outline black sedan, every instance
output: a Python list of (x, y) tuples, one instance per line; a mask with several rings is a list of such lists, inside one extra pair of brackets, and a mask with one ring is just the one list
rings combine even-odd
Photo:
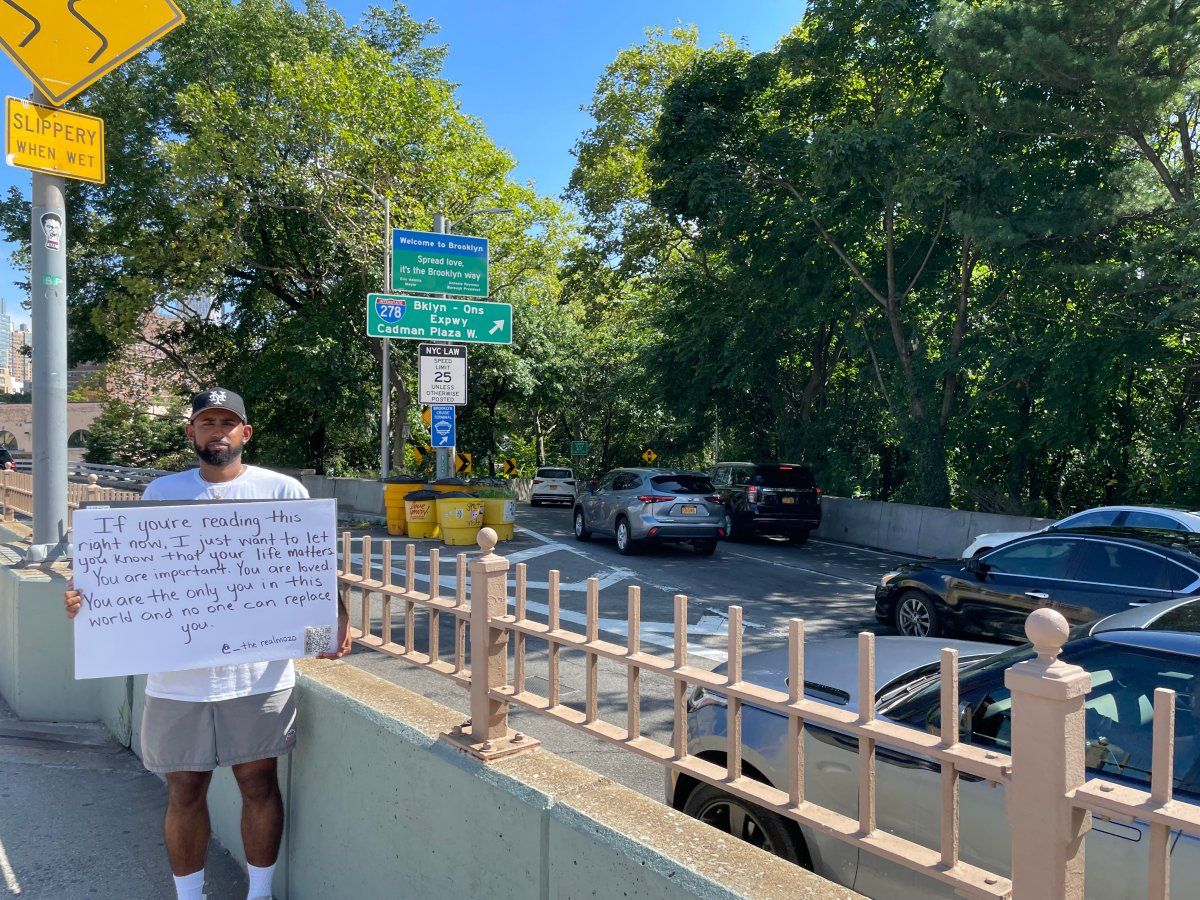
[(913, 561), (885, 574), (876, 590), (876, 618), (908, 636), (937, 636), (948, 631), (996, 636), (1017, 641), (1024, 640), (1024, 622), (1029, 613), (1040, 607), (1054, 608), (1075, 625), (1134, 607), (1179, 597), (1200, 596), (1200, 535), (1145, 529), (1089, 528), (1037, 533), (1013, 541), (974, 559)]

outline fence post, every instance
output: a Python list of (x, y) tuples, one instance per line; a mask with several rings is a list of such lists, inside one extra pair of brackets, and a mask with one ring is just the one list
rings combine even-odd
[(1011, 736), (1012, 778), (1006, 801), (1006, 815), (1012, 831), (1012, 895), (1026, 900), (1082, 900), (1084, 893), (1084, 836), (1091, 826), (1091, 814), (1074, 807), (1067, 795), (1085, 782), (1085, 721), (1084, 698), (1091, 688), (1090, 675), (1082, 668), (1058, 660), (1058, 655), (1069, 634), (1067, 622), (1057, 611), (1044, 608), (1031, 613), (1024, 628), (1037, 653), (1037, 658), (1014, 665), (1005, 674), (1005, 683), (1011, 691)]
[(508, 702), (491, 697), (491, 691), (507, 684), (507, 659), (508, 631), (502, 626), (493, 621), (507, 614), (507, 575), (510, 565), (507, 559), (492, 552), (498, 539), (494, 529), (483, 527), (476, 538), (483, 553), (469, 562), (470, 581), (470, 711), (469, 732), (457, 727), (453, 733), (442, 735), (444, 739), (486, 761), (536, 747), (539, 742), (508, 728)]
[(3, 507), (3, 515), (4, 521), (12, 521), (13, 517), (8, 502), (8, 491), (10, 470), (10, 464), (6, 463), (2, 470), (2, 487), (0, 487), (0, 503)]

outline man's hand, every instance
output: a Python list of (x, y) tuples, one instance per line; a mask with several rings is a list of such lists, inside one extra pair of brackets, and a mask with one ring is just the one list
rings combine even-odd
[(317, 654), (317, 659), (338, 659), (350, 652), (352, 645), (352, 641), (349, 631), (349, 615), (339, 595), (338, 606), (338, 626), (337, 649), (333, 652), (321, 652)]
[(74, 619), (80, 610), (83, 602), (83, 596), (81, 592), (73, 588), (73, 581), (69, 581), (67, 589), (64, 594), (65, 609), (68, 619)]

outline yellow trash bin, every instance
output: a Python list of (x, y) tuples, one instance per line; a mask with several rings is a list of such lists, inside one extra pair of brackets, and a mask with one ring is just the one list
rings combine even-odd
[(419, 490), (407, 493), (404, 498), (406, 529), (408, 536), (416, 538), (429, 538), (438, 536), (438, 528), (436, 500), (439, 495), (431, 490)]
[(469, 488), (469, 483), (457, 477), (449, 477), (434, 481), (428, 486), (433, 490), (439, 493), (462, 493), (467, 492)]
[(439, 494), (436, 501), (437, 508), (438, 524), (444, 544), (452, 545), (474, 545), (479, 530), (483, 524), (484, 502), (468, 493), (459, 491)]
[(425, 484), (422, 479), (406, 475), (400, 475), (384, 479), (384, 503), (387, 520), (387, 531), (393, 535), (405, 535), (405, 525), (406, 519), (404, 503), (406, 494), (418, 489)]
[(514, 498), (496, 498), (484, 497), (483, 501), (485, 506), (483, 516), (483, 525), (493, 528), (496, 532), (498, 540), (512, 540), (514, 535), (515, 511), (516, 504)]

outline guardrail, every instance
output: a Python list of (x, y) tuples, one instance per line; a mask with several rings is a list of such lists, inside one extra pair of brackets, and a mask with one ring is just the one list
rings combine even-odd
[[(1067, 636), (1065, 620), (1048, 609), (1034, 613), (1027, 627), (1039, 657), (1015, 665), (1005, 674), (1012, 696), (1011, 756), (960, 742), (957, 652), (945, 649), (941, 656), (940, 731), (932, 734), (878, 720), (869, 699), (853, 712), (804, 697), (804, 622), (790, 621), (787, 693), (742, 680), (741, 608), (729, 607), (728, 672), (722, 676), (687, 665), (687, 597), (675, 597), (674, 652), (668, 659), (640, 649), (640, 588), (628, 588), (628, 641), (624, 646), (599, 639), (599, 580), (588, 579), (584, 634), (561, 628), (558, 571), (549, 571), (547, 622), (528, 618), (526, 565), (516, 565), (512, 613), (508, 602), (508, 561), (492, 552), (496, 537), (485, 528), (480, 535), (481, 556), (456, 555), (454, 597), (440, 596), (441, 559), (438, 549), (429, 550), (429, 593), (416, 591), (415, 545), (405, 546), (403, 585), (392, 582), (392, 541), (385, 541), (379, 553), (379, 578), (373, 577), (375, 551), (369, 535), (364, 537), (359, 572), (352, 569), (350, 535), (344, 533), (339, 588), (352, 617), (352, 635), (358, 644), (437, 672), (470, 691), (471, 720), (443, 738), (486, 760), (518, 752), (538, 742), (507, 727), (508, 707), (513, 703), (670, 767), (681, 776), (695, 779), (932, 878), (968, 897), (1083, 898), (1083, 850), (1091, 813), (1114, 820), (1150, 822), (1148, 897), (1168, 897), (1172, 828), (1200, 837), (1200, 807), (1173, 796), (1174, 692), (1160, 687), (1154, 695), (1153, 776), (1149, 792), (1084, 775), (1084, 696), (1092, 686), (1088, 672), (1056, 658)], [(881, 829), (877, 824), (876, 755), (880, 745), (934, 761), (941, 774), (940, 843), (934, 849)], [(1010, 872), (992, 872), (965, 862), (960, 855), (959, 776), (972, 777), (1005, 787), (1012, 835)], [(812, 724), (852, 736), (858, 743), (858, 817), (813, 804), (805, 795), (803, 733)], [(743, 766), (742, 717), (747, 703), (786, 718), (790, 767), (786, 791), (755, 780)], [(700, 758), (688, 752), (686, 702), (690, 689), (700, 686), (725, 696), (728, 743), (722, 760)], [(640, 720), (642, 676), (665, 678), (672, 684), (674, 727), (670, 745), (641, 733)], [(598, 702), (598, 664), (602, 658), (626, 667), (625, 722), (605, 722)], [(582, 711), (560, 703), (560, 656), (565, 649), (583, 654), (586, 685)], [(874, 634), (859, 636), (859, 696), (875, 697)], [(546, 642), (546, 696), (529, 691), (527, 641)], [(453, 648), (444, 653), (438, 642), (442, 616), (453, 617)], [(417, 610), (424, 610), (426, 652), (419, 651)]]
[[(5, 468), (0, 471), (0, 507), (5, 521), (12, 521), (17, 513), (29, 517), (33, 517), (33, 474)], [(86, 483), (69, 482), (67, 486), (68, 527), (70, 527), (74, 511), (87, 502), (98, 502), (106, 500), (138, 500), (142, 491), (123, 490), (99, 485), (97, 474), (88, 474)]]

